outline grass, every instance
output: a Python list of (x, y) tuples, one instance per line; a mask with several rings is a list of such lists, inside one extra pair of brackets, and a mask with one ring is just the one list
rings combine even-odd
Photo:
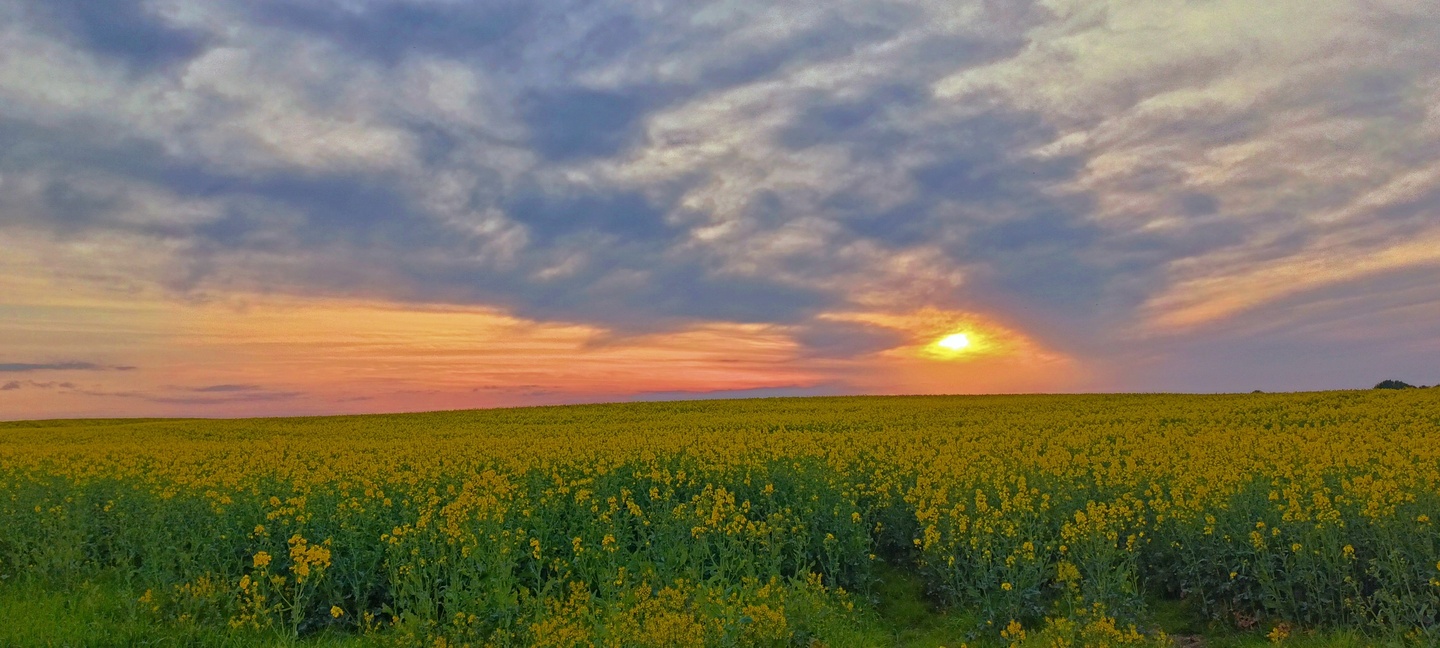
[[(256, 646), (293, 646), (297, 648), (367, 648), (393, 644), (383, 635), (372, 637), (322, 633), (294, 640), (267, 633), (188, 623), (155, 624), (138, 602), (139, 593), (114, 580), (99, 579), (79, 583), (63, 592), (28, 583), (0, 584), (0, 589), (0, 629), (0, 645), (17, 648), (98, 648), (142, 646), (163, 647), (240, 648)], [(914, 648), (956, 647), (964, 643), (978, 648), (999, 645), (974, 638), (975, 617), (937, 606), (926, 593), (924, 583), (913, 571), (882, 564), (866, 599), (871, 626), (854, 636), (857, 645)], [(1261, 630), (1242, 632), (1218, 623), (1198, 622), (1192, 611), (1181, 601), (1156, 600), (1149, 603), (1149, 626), (1177, 638), (1177, 646), (1213, 648), (1257, 648), (1274, 645)], [(1299, 631), (1279, 645), (1295, 648), (1377, 648), (1414, 646), (1401, 640), (1372, 637), (1347, 631), (1319, 632)]]
[[(1167, 599), (1153, 599), (1146, 602), (1149, 627), (1163, 631), (1175, 639), (1179, 646), (1202, 646), (1206, 648), (1255, 648), (1277, 645), (1266, 636), (1270, 627), (1249, 631), (1242, 631), (1219, 621), (1205, 622), (1187, 602)], [(1373, 648), (1414, 646), (1398, 639), (1368, 636), (1351, 631), (1321, 631), (1299, 630), (1279, 644), (1290, 648)]]
[(299, 646), (319, 648), (364, 648), (381, 644), (363, 637), (321, 634), (294, 642), (268, 633), (238, 631), (222, 626), (170, 622), (160, 625), (147, 616), (138, 601), (139, 594), (119, 583), (103, 580), (80, 582), (63, 593), (31, 583), (10, 583), (0, 587), (0, 629), (0, 646), (16, 648), (49, 648), (170, 647), (237, 648), (255, 646)]
[[(975, 617), (939, 606), (928, 596), (923, 580), (913, 571), (881, 563), (875, 573), (876, 579), (868, 600), (879, 621), (872, 636), (883, 639), (878, 645), (912, 648), (956, 647), (962, 643), (978, 647), (994, 645), (975, 638), (978, 621)], [(1177, 646), (1213, 648), (1255, 648), (1276, 646), (1266, 635), (1269, 629), (1242, 631), (1218, 622), (1206, 622), (1184, 601), (1156, 599), (1147, 604), (1147, 629), (1163, 631), (1176, 639)], [(1294, 648), (1394, 648), (1416, 645), (1402, 640), (1368, 636), (1350, 631), (1299, 631), (1278, 645)]]
[(892, 645), (919, 648), (934, 648), (956, 645), (971, 635), (978, 622), (974, 618), (961, 614), (956, 614), (935, 604), (927, 594), (923, 580), (915, 572), (880, 562), (875, 573), (876, 579), (868, 601), (879, 618), (878, 629)]

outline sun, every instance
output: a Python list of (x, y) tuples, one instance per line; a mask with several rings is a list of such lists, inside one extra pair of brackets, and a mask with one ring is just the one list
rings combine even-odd
[(940, 347), (950, 351), (959, 351), (970, 346), (970, 341), (966, 334), (962, 333), (956, 333), (947, 336), (939, 340), (936, 344)]

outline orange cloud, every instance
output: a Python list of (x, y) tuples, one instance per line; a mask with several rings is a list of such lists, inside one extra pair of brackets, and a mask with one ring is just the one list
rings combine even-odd
[[(898, 332), (903, 342), (894, 348), (848, 357), (817, 357), (797, 341), (805, 327), (765, 324), (699, 323), (683, 330), (624, 337), (594, 325), (529, 320), (492, 308), (262, 295), (236, 295), (181, 302), (150, 290), (109, 291), (90, 282), (43, 278), (18, 271), (7, 275), (0, 304), (10, 316), (0, 322), (0, 336), (7, 341), (4, 362), (79, 361), (106, 366), (138, 365), (136, 371), (38, 374), (0, 393), (0, 418), (99, 416), (308, 414), (448, 409), (628, 399), (651, 392), (697, 393), (786, 388), (867, 393), (962, 393), (1074, 389), (1084, 377), (1076, 361), (983, 314), (926, 308), (908, 312), (845, 312), (822, 315), (823, 320), (867, 325)], [(934, 342), (952, 333), (965, 333), (970, 344), (955, 353), (938, 348)]]
[[(142, 367), (123, 376), (88, 377), (69, 390), (10, 390), (0, 397), (4, 418), (62, 415), (137, 415), (181, 413), (240, 415), (277, 412), (302, 413), (443, 409), (616, 399), (651, 391), (703, 392), (817, 385), (828, 379), (822, 370), (796, 362), (801, 348), (782, 328), (763, 325), (701, 324), (687, 330), (616, 339), (594, 326), (526, 320), (494, 309), (243, 295), (218, 303), (179, 303), (151, 300), (84, 299), (58, 305), (29, 305), (15, 309), (31, 315), (7, 322), (0, 330), (30, 343), (8, 351), (29, 358), (57, 357), (81, 334), (91, 349), (103, 349), (105, 357)], [(252, 392), (195, 391), (209, 385), (253, 385)], [(73, 322), (103, 321), (108, 330), (78, 331)], [(60, 321), (73, 323), (67, 332), (45, 331), (46, 326)]]
[[(1287, 296), (1345, 281), (1349, 281), (1400, 269), (1440, 265), (1440, 234), (1433, 234), (1379, 249), (1361, 249), (1342, 238), (1327, 240), (1304, 252), (1277, 260), (1246, 264), (1203, 258), (1175, 264), (1175, 272), (1195, 275), (1181, 280), (1146, 303), (1147, 325), (1151, 332), (1183, 331), (1226, 319)], [(1217, 267), (1230, 269), (1226, 272), (1205, 271)]]

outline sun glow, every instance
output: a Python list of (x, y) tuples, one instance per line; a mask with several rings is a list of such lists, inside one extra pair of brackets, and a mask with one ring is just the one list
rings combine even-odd
[(860, 323), (898, 332), (910, 342), (879, 352), (878, 357), (967, 363), (1002, 359), (1020, 366), (1038, 362), (1049, 365), (1069, 361), (1067, 357), (1046, 349), (1020, 331), (978, 313), (925, 308), (917, 311), (902, 313), (871, 312), (867, 313), (833, 313), (822, 316), (828, 320)]
[(939, 340), (936, 344), (942, 348), (951, 351), (960, 351), (970, 346), (970, 341), (967, 335), (963, 333), (956, 333), (947, 336)]

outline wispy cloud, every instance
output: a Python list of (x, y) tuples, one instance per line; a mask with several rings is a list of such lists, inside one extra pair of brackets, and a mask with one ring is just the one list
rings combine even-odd
[(25, 380), (27, 381), (9, 381), (0, 386), (0, 391), (12, 391), (22, 389), (37, 389), (50, 390), (54, 389), (65, 390), (74, 390), (78, 389), (75, 383), (69, 382)]
[(304, 392), (256, 392), (222, 397), (204, 397), (149, 395), (137, 395), (136, 397), (151, 403), (174, 405), (224, 405), (250, 403), (265, 403), (279, 401), (290, 401), (304, 396)]
[(69, 361), (65, 362), (37, 363), (0, 363), (0, 372), (14, 373), (23, 372), (64, 371), (127, 371), (136, 370), (135, 366), (122, 365), (118, 366), (97, 364), (92, 362)]
[(182, 388), (186, 391), (201, 393), (224, 393), (247, 392), (258, 392), (263, 391), (263, 388), (257, 385), (243, 384), (219, 384), (210, 386)]
[(631, 397), (630, 400), (641, 401), (706, 400), (754, 398), (766, 398), (808, 396), (823, 396), (844, 394), (849, 390), (849, 386), (837, 384), (823, 384), (810, 386), (800, 385), (735, 390), (685, 391), (668, 391), (642, 392)]
[(257, 403), (292, 400), (305, 396), (304, 392), (295, 391), (270, 390), (252, 386), (240, 386), (222, 385), (218, 387), (244, 387), (239, 389), (187, 388), (172, 388), (164, 390), (145, 391), (135, 390), (114, 390), (83, 388), (67, 383), (64, 387), (84, 396), (131, 399), (159, 404), (182, 405), (215, 405)]

